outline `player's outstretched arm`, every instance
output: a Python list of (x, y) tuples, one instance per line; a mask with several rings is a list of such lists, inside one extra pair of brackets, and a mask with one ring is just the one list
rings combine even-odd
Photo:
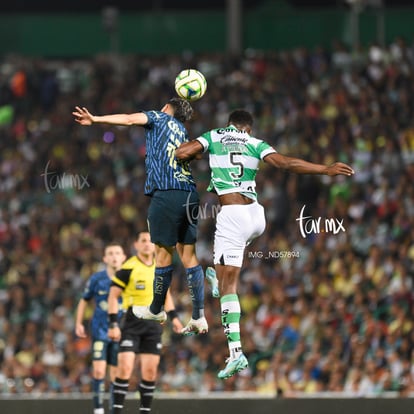
[(278, 153), (272, 153), (264, 157), (264, 161), (276, 167), (300, 174), (320, 174), (332, 176), (339, 175), (343, 175), (350, 176), (354, 174), (354, 170), (349, 165), (339, 162), (334, 163), (328, 166), (326, 165), (313, 163), (297, 158), (285, 156)]
[(187, 142), (183, 143), (176, 149), (175, 154), (177, 160), (182, 161), (189, 161), (193, 159), (198, 157), (203, 151), (203, 147), (201, 143), (197, 140)]
[(82, 125), (91, 125), (94, 123), (99, 123), (128, 126), (129, 125), (138, 125), (142, 126), (148, 124), (148, 119), (147, 115), (141, 112), (129, 114), (116, 114), (110, 115), (96, 116), (90, 113), (87, 108), (75, 106), (75, 111), (71, 112), (75, 117), (76, 122)]

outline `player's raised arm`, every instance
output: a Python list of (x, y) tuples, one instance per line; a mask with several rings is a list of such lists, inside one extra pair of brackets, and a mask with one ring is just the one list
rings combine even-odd
[(110, 115), (96, 116), (90, 113), (87, 108), (75, 106), (75, 111), (71, 112), (75, 117), (75, 121), (80, 124), (88, 126), (94, 123), (101, 123), (108, 124), (129, 126), (130, 125), (138, 125), (142, 126), (147, 124), (148, 118), (146, 114), (142, 112), (135, 113), (129, 114), (116, 114)]
[(349, 165), (339, 162), (334, 163), (330, 165), (317, 164), (297, 158), (285, 156), (278, 153), (272, 153), (264, 157), (264, 161), (276, 167), (300, 174), (320, 174), (332, 176), (339, 175), (343, 175), (350, 176), (354, 174), (354, 170)]

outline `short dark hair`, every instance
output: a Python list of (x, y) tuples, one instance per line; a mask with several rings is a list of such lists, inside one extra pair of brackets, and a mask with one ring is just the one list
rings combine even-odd
[(233, 124), (236, 126), (248, 126), (252, 127), (253, 125), (253, 117), (248, 111), (241, 109), (236, 109), (230, 113), (228, 121), (228, 124)]
[(193, 114), (193, 109), (191, 105), (187, 100), (180, 98), (171, 98), (168, 103), (173, 107), (174, 111), (174, 117), (183, 123), (191, 119)]
[(122, 250), (124, 250), (122, 243), (119, 242), (115, 240), (112, 241), (107, 243), (104, 248), (104, 252), (106, 252), (107, 249), (111, 247), (121, 247)]
[(138, 240), (143, 233), (150, 233), (149, 230), (150, 229), (141, 229), (137, 232), (136, 239), (134, 240)]

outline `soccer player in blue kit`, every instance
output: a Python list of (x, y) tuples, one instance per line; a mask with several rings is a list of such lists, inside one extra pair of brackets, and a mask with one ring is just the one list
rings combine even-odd
[(120, 269), (126, 258), (123, 248), (118, 244), (110, 244), (105, 247), (103, 261), (106, 266), (104, 270), (95, 273), (88, 279), (81, 298), (77, 306), (75, 324), (75, 332), (78, 337), (83, 338), (87, 336), (83, 322), (88, 302), (93, 299), (95, 303), (95, 307), (91, 322), (92, 348), (92, 382), (94, 414), (103, 414), (104, 410), (103, 406), (105, 389), (105, 380), (107, 364), (109, 365), (109, 373), (112, 384), (116, 376), (117, 357), (119, 346), (119, 342), (109, 339), (108, 334), (109, 323), (108, 320), (108, 297), (112, 280), (116, 271)]
[(145, 111), (129, 114), (118, 114), (98, 116), (92, 115), (86, 108), (76, 107), (73, 113), (77, 122), (82, 125), (88, 125), (99, 123), (128, 126), (135, 125), (144, 127), (146, 135), (146, 156), (145, 163), (146, 171), (145, 194), (151, 197), (148, 215), (148, 223), (151, 240), (156, 246), (156, 265), (154, 283), (154, 295), (150, 307), (135, 308), (135, 315), (140, 318), (156, 320), (162, 323), (166, 320), (166, 314), (163, 308), (167, 291), (171, 283), (173, 268), (173, 254), (176, 250), (186, 271), (187, 281), (193, 305), (192, 316), (182, 332), (185, 336), (208, 332), (208, 325), (204, 315), (204, 272), (198, 261), (195, 250), (199, 198), (188, 162), (178, 163), (175, 157), (175, 149), (189, 139), (184, 123), (192, 118), (193, 110), (189, 102), (180, 98), (171, 98), (160, 111)]

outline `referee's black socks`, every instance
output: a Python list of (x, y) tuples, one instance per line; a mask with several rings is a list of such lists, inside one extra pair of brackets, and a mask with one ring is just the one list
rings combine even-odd
[(149, 413), (151, 409), (151, 406), (155, 389), (155, 383), (156, 382), (152, 381), (141, 380), (141, 381), (138, 388), (139, 390), (141, 402), (140, 407), (140, 414), (143, 413)]
[(128, 380), (121, 379), (116, 377), (113, 383), (113, 404), (111, 412), (111, 414), (121, 414), (124, 405), (124, 401), (126, 396), (128, 392), (129, 382)]

